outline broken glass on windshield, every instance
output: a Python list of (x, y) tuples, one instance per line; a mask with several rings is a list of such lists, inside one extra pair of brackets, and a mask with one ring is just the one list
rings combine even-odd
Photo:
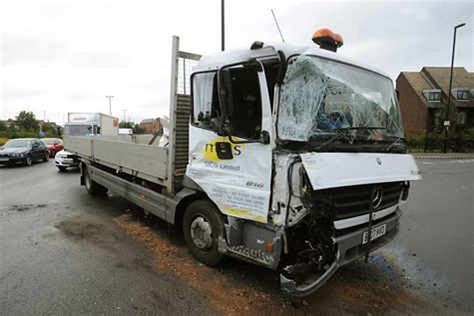
[(373, 72), (334, 61), (312, 56), (300, 55), (290, 59), (281, 91), (278, 125), (278, 133), (280, 138), (285, 140), (304, 141), (323, 135), (334, 134), (336, 130), (345, 129), (368, 129), (368, 137), (377, 136), (379, 140), (388, 137), (403, 137), (403, 133), (399, 108), (391, 80)]

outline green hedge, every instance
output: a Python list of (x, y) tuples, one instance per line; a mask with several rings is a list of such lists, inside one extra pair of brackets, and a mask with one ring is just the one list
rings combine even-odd
[[(30, 130), (8, 129), (9, 130), (4, 130), (0, 131), (0, 145), (3, 145), (8, 139), (21, 138), (38, 138), (38, 131)], [(44, 137), (59, 137), (54, 133), (46, 132)]]
[[(417, 151), (438, 152), (443, 150), (444, 142), (444, 133), (436, 132), (426, 133), (412, 133), (406, 132), (406, 138), (408, 147), (410, 151)], [(472, 128), (455, 135), (449, 135), (447, 143), (448, 151), (453, 152), (474, 152), (474, 128)]]

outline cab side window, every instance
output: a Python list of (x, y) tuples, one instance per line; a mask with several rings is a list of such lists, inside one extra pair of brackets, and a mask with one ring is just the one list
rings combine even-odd
[(215, 130), (217, 129), (217, 119), (220, 113), (219, 108), (217, 85), (217, 77), (216, 72), (208, 72), (204, 73), (198, 73), (192, 76), (192, 91), (193, 109), (192, 124), (198, 127), (206, 129)]
[(258, 73), (255, 69), (240, 67), (227, 69), (224, 73), (223, 76), (226, 91), (225, 95), (226, 107), (226, 114), (232, 136), (235, 136), (247, 139), (257, 139), (260, 137), (262, 116), (262, 107), (260, 90), (258, 77)]

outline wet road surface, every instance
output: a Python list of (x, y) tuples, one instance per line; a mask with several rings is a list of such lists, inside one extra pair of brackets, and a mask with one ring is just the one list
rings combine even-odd
[(278, 276), (273, 272), (229, 259), (221, 268), (211, 269), (196, 262), (188, 254), (181, 239), (169, 233), (169, 226), (153, 218), (146, 218), (132, 205), (122, 199), (114, 197), (104, 198), (90, 197), (80, 185), (78, 172), (58, 173), (52, 162), (39, 164), (29, 168), (0, 168), (0, 314), (11, 315), (56, 314), (214, 314), (253, 314), (262, 312), (276, 314), (414, 314), (425, 313), (472, 314), (474, 291), (472, 264), (474, 258), (473, 217), (474, 161), (422, 161), (418, 162), (425, 180), (414, 185), (402, 219), (401, 232), (394, 242), (371, 256), (368, 264), (358, 261), (343, 268), (317, 292), (295, 306), (286, 301), (278, 292)]

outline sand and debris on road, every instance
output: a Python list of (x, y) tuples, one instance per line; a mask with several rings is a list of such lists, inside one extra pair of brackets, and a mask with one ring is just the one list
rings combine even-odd
[(139, 211), (117, 216), (114, 221), (130, 235), (145, 243), (146, 248), (153, 253), (155, 267), (161, 271), (165, 271), (183, 280), (193, 288), (216, 312), (229, 315), (236, 314), (254, 314), (261, 313), (277, 315), (292, 314), (377, 314), (387, 313), (406, 314), (440, 310), (430, 302), (418, 295), (407, 285), (402, 272), (380, 253), (372, 255), (368, 264), (358, 261), (341, 268), (332, 279), (319, 290), (296, 305), (289, 303), (279, 292), (278, 273), (259, 267), (230, 259), (219, 268), (210, 268), (198, 262), (191, 257), (182, 241), (173, 240), (167, 232), (167, 225), (157, 220), (145, 220)]

